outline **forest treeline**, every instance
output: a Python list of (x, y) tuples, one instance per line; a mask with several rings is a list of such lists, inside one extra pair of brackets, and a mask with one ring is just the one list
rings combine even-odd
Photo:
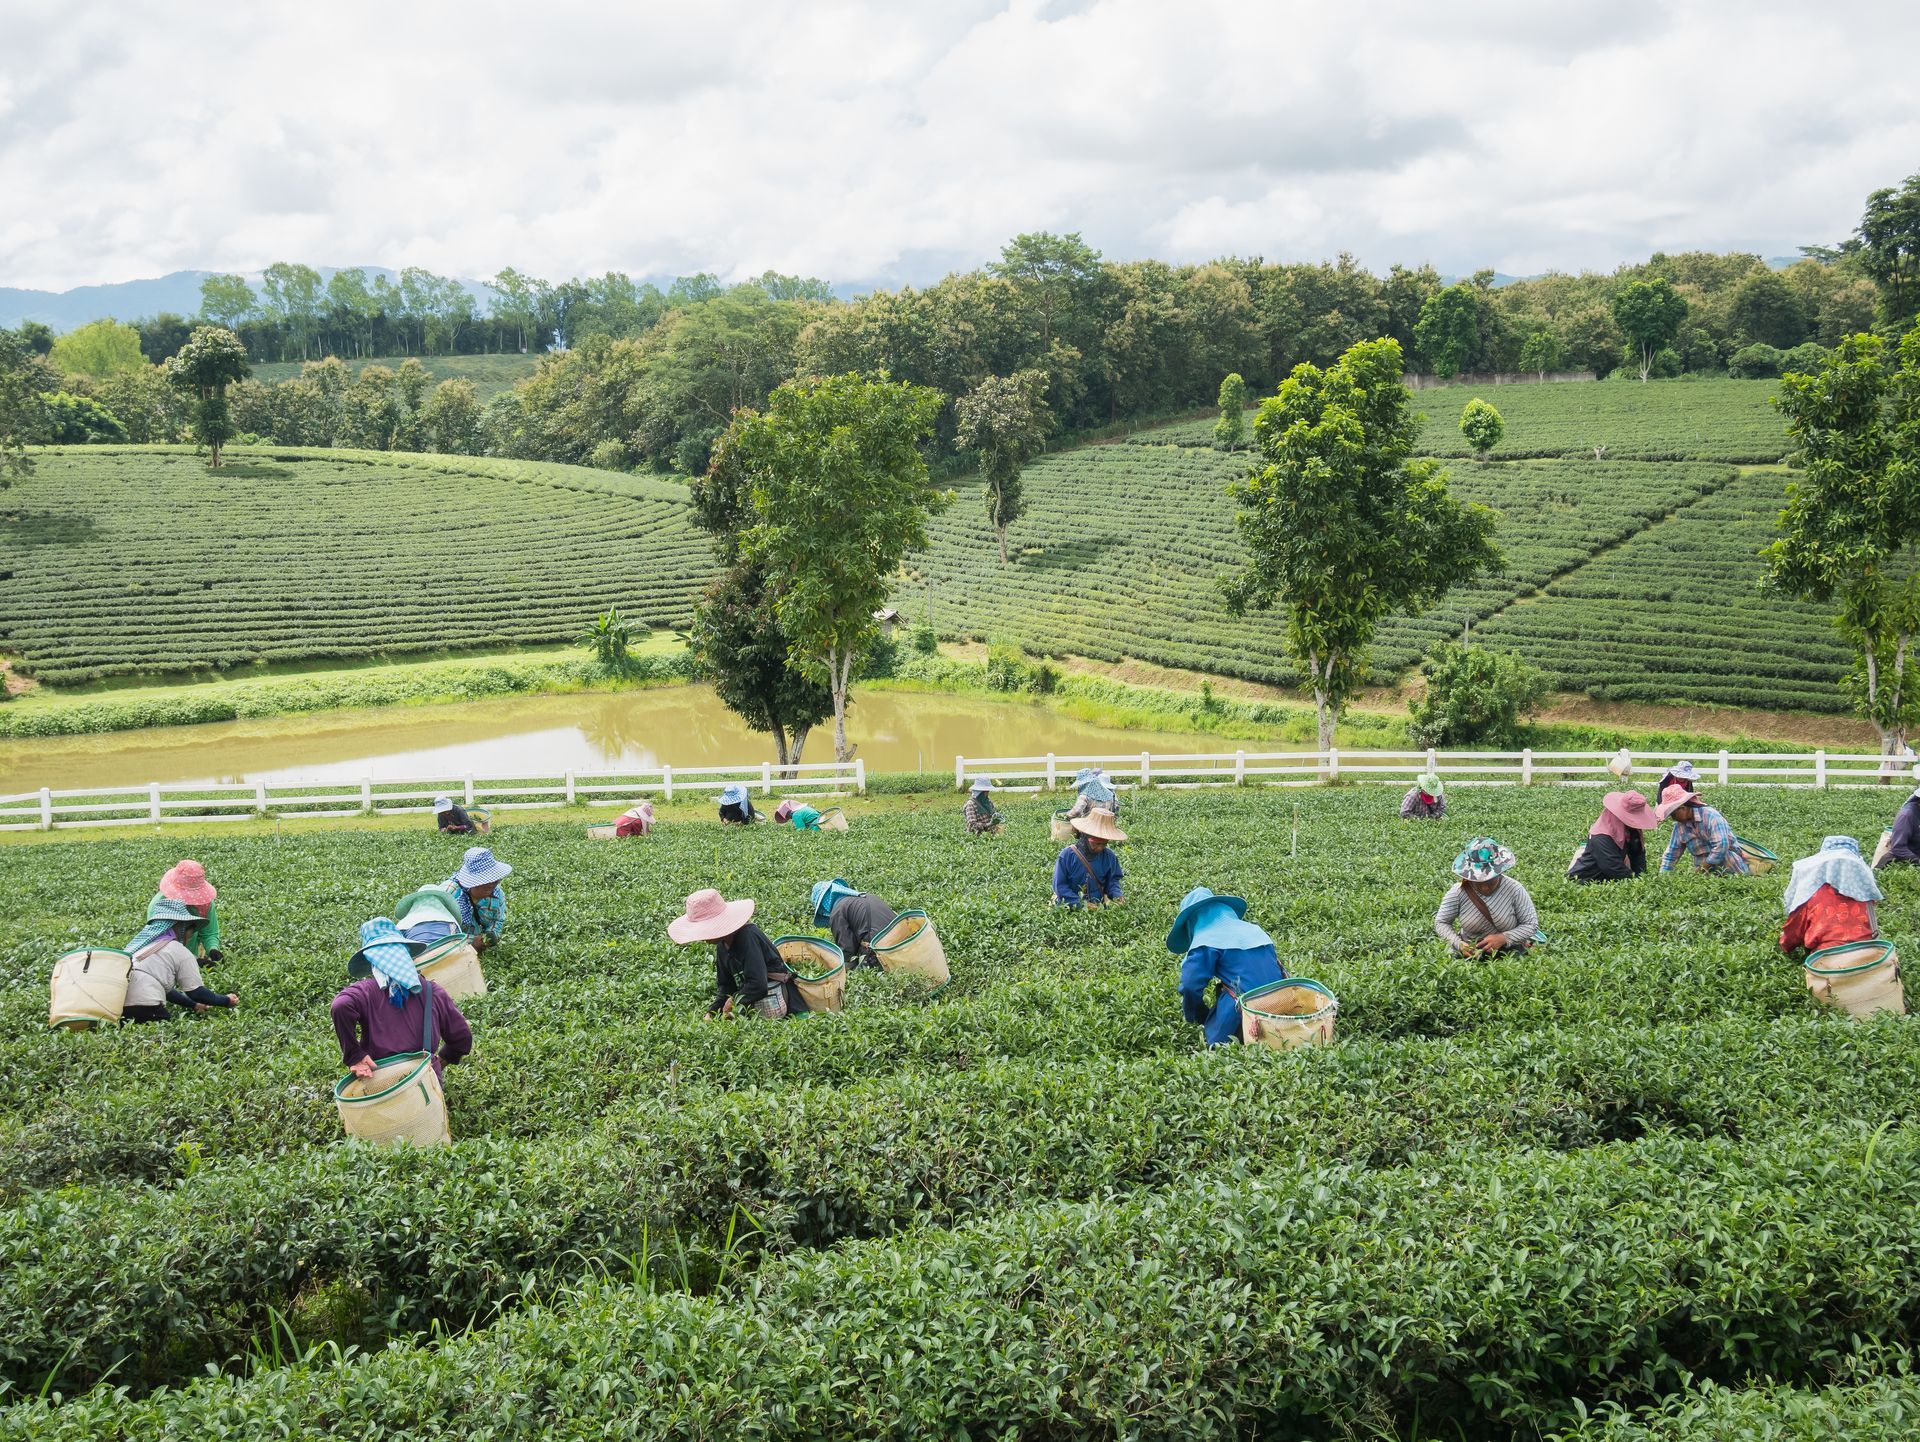
[[(199, 322), (233, 328), (255, 358), (315, 356), (294, 380), (233, 387), (234, 421), (241, 433), (280, 443), (447, 451), (698, 474), (735, 410), (762, 405), (774, 387), (794, 375), (881, 372), (961, 398), (989, 378), (1041, 372), (1049, 427), (1064, 434), (1211, 406), (1227, 373), (1266, 395), (1301, 361), (1327, 364), (1359, 340), (1392, 336), (1417, 369), (1436, 372), (1585, 370), (1661, 377), (1691, 374), (1775, 375), (1858, 330), (1903, 327), (1920, 307), (1920, 175), (1871, 196), (1855, 235), (1778, 270), (1753, 254), (1661, 253), (1610, 273), (1554, 274), (1499, 285), (1489, 270), (1449, 284), (1430, 266), (1373, 274), (1348, 256), (1312, 264), (1229, 257), (1195, 265), (1106, 260), (1076, 235), (1024, 234), (990, 264), (934, 283), (840, 301), (823, 281), (771, 274), (728, 287), (703, 274), (660, 288), (616, 273), (554, 285), (507, 270), (494, 277), (487, 314), (463, 284), (413, 269), (392, 280), (278, 264), (257, 291), (236, 275), (208, 278), (200, 317), (154, 316), (131, 326), (100, 322), (58, 339), (29, 327), (4, 343), (49, 408), (45, 439), (181, 440), (191, 435), (185, 400), (155, 369)], [(543, 351), (533, 376), (484, 405), (464, 381), (435, 382), (418, 364), (350, 367), (331, 357), (514, 350)], [(939, 419), (936, 460), (954, 459), (955, 406)]]

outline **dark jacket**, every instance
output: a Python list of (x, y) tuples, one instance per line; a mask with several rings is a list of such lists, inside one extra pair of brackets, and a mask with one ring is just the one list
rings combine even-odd
[(774, 985), (784, 985), (789, 1012), (807, 1010), (798, 990), (792, 983), (786, 964), (764, 931), (749, 921), (736, 933), (715, 943), (716, 991), (710, 1014), (719, 1012), (729, 997), (736, 997), (736, 1007), (751, 1006), (766, 998)]
[(1644, 836), (1638, 829), (1629, 828), (1626, 847), (1622, 848), (1607, 835), (1590, 835), (1580, 854), (1568, 872), (1568, 879), (1581, 883), (1587, 883), (1628, 879), (1646, 874), (1647, 864)]
[(872, 941), (897, 919), (897, 913), (881, 899), (869, 894), (862, 893), (838, 898), (829, 917), (832, 936), (849, 963), (857, 965), (862, 963), (879, 964), (871, 946)]
[(1920, 863), (1920, 797), (1912, 797), (1902, 806), (1893, 824), (1890, 848), (1881, 865), (1893, 862)]

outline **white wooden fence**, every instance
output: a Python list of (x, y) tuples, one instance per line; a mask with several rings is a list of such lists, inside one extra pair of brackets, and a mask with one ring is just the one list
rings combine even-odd
[(817, 796), (866, 791), (865, 762), (858, 759), (843, 763), (808, 763), (782, 769), (771, 763), (726, 767), (657, 767), (615, 772), (565, 773), (512, 777), (458, 776), (334, 782), (151, 783), (141, 786), (39, 791), (0, 796), (0, 830), (17, 830), (241, 820), (256, 817), (342, 817), (430, 812), (432, 800), (443, 795), (493, 810), (560, 806), (592, 801), (627, 803), (636, 799), (716, 792), (729, 784), (745, 784), (765, 796), (778, 787), (783, 793)]
[[(1014, 790), (1047, 791), (1070, 785), (1080, 767), (1099, 766), (1109, 781), (1124, 785), (1182, 787), (1213, 785), (1308, 785), (1334, 781), (1385, 782), (1407, 786), (1420, 771), (1433, 770), (1443, 778), (1471, 784), (1619, 784), (1608, 768), (1619, 752), (1514, 751), (1502, 752), (1339, 750), (1326, 751), (1238, 751), (1223, 753), (1064, 755), (1000, 758), (955, 757), (955, 786), (964, 789), (972, 778), (987, 777)], [(1792, 754), (1715, 752), (1632, 755), (1632, 780), (1656, 782), (1672, 762), (1693, 761), (1704, 783), (1724, 786), (1757, 785), (1827, 788), (1871, 786), (1912, 780), (1911, 758), (1819, 751)]]

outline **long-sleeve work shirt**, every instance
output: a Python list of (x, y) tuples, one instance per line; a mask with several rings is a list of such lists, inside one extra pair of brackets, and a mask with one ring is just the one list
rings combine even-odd
[[(787, 967), (771, 940), (759, 926), (749, 921), (732, 935), (715, 942), (716, 992), (709, 1014), (719, 1013), (730, 997), (736, 1000), (736, 1008), (751, 1007), (765, 999), (776, 983), (773, 978), (788, 976)], [(789, 1012), (807, 1010), (797, 988), (789, 982), (784, 986)]]
[(1531, 944), (1538, 931), (1537, 912), (1529, 894), (1519, 882), (1510, 876), (1502, 876), (1493, 895), (1480, 898), (1492, 918), (1492, 926), (1467, 895), (1464, 884), (1457, 883), (1447, 892), (1434, 918), (1434, 927), (1437, 934), (1457, 949), (1464, 949), (1467, 943), (1481, 940), (1499, 931), (1506, 936), (1508, 949)]
[(1780, 941), (1781, 950), (1792, 952), (1803, 948), (1810, 952), (1829, 947), (1871, 940), (1878, 934), (1874, 903), (1847, 898), (1829, 884), (1824, 884), (1788, 917)]
[[(341, 1050), (343, 1066), (350, 1067), (363, 1059), (406, 1054), (419, 1051), (423, 1035), (425, 1002), (421, 993), (410, 994), (401, 1006), (394, 1007), (384, 986), (370, 976), (354, 982), (337, 994), (331, 1005), (331, 1015)], [(469, 1024), (442, 987), (431, 986), (433, 1013), (433, 1066), (439, 1075), (446, 1064), (458, 1062), (472, 1051), (473, 1037)]]
[(1688, 854), (1702, 871), (1747, 874), (1750, 868), (1738, 848), (1734, 834), (1723, 816), (1714, 808), (1696, 800), (1691, 807), (1692, 821), (1682, 821), (1677, 817), (1660, 865), (1662, 874), (1671, 871), (1683, 854)]
[(1095, 853), (1078, 845), (1069, 845), (1058, 854), (1053, 880), (1054, 898), (1060, 904), (1075, 908), (1086, 902), (1096, 903), (1121, 899), (1123, 871), (1112, 846)]
[(841, 895), (835, 902), (829, 917), (829, 927), (834, 940), (850, 964), (878, 963), (870, 943), (897, 920), (897, 913), (884, 900), (869, 894)]
[[(1179, 984), (1183, 1015), (1188, 1022), (1203, 1025), (1206, 1044), (1213, 1046), (1240, 1040), (1241, 1014), (1237, 999), (1246, 992), (1286, 977), (1271, 941), (1263, 946), (1230, 949), (1197, 944), (1187, 952), (1182, 963)], [(1205, 994), (1210, 982), (1220, 983), (1213, 1002), (1209, 1003)]]

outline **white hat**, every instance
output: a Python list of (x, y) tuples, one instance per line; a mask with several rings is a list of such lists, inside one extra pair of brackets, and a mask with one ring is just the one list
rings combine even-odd
[(450, 797), (442, 796), (435, 798), (432, 804), (432, 810), (436, 815), (454, 809), (454, 803)]

